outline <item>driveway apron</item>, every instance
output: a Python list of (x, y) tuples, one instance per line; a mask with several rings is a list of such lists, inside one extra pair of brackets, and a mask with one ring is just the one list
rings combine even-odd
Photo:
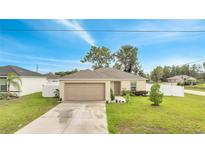
[(104, 102), (100, 102), (95, 101), (91, 102), (65, 102), (58, 105), (40, 117), (29, 124), (15, 133), (19, 134), (104, 134), (108, 133), (107, 124), (106, 107)]

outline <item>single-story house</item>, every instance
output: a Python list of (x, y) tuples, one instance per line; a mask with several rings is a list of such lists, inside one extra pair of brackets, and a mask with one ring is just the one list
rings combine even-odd
[(8, 88), (7, 77), (8, 73), (15, 73), (21, 79), (21, 83), (19, 82), (20, 87), (19, 89), (13, 85), (11, 83), (10, 88), (11, 93), (21, 96), (33, 93), (42, 91), (42, 86), (47, 83), (47, 81), (46, 76), (42, 75), (42, 74), (25, 69), (20, 67), (14, 66), (8, 65), (10, 66), (0, 66), (0, 93), (4, 93), (7, 92)]
[(182, 83), (187, 81), (196, 82), (197, 80), (193, 77), (192, 77), (185, 75), (178, 75), (168, 78), (167, 79), (168, 82), (171, 83)]
[(136, 75), (111, 68), (101, 68), (93, 71), (91, 70), (84, 70), (68, 75), (65, 76), (60, 79), (60, 98), (64, 101), (88, 101), (92, 100), (103, 101), (110, 101), (110, 89), (112, 89), (115, 95), (116, 96), (117, 96), (121, 95), (123, 90), (127, 90), (144, 91), (146, 90), (146, 79), (137, 75)]

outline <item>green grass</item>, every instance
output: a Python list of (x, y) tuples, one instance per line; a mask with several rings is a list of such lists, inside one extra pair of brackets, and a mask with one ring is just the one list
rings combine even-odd
[(129, 133), (131, 134), (136, 133), (138, 134), (143, 133), (160, 134), (175, 133), (180, 134), (187, 133), (191, 134), (196, 133), (205, 133), (205, 97), (196, 95), (186, 94), (185, 97), (164, 97), (163, 103), (159, 107), (155, 107), (150, 105), (152, 102), (149, 101), (149, 97), (131, 97), (130, 102), (122, 104), (107, 104), (108, 128), (110, 133)]
[(42, 93), (35, 93), (30, 95), (24, 96), (15, 100), (4, 101), (0, 100), (0, 134), (4, 133), (8, 134), (16, 132), (16, 131), (29, 123), (43, 114), (58, 104), (57, 99), (53, 98), (43, 98), (41, 94)]
[(186, 86), (185, 85), (185, 89), (189, 90), (193, 90), (198, 91), (205, 92), (205, 87), (203, 88), (191, 86), (192, 87)]

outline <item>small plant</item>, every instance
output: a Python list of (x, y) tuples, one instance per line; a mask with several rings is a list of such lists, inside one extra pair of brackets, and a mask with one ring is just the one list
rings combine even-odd
[(151, 105), (155, 106), (159, 106), (160, 103), (162, 103), (163, 97), (163, 95), (160, 91), (160, 85), (158, 84), (154, 84), (151, 88), (150, 95), (150, 99), (154, 104)]
[(129, 90), (123, 90), (122, 92), (122, 96), (126, 96), (127, 94), (131, 95), (131, 91)]
[(60, 97), (59, 93), (59, 89), (56, 89), (54, 92), (55, 97), (58, 98)]
[(18, 98), (18, 96), (14, 94), (8, 93), (10, 94), (6, 93), (1, 93), (0, 96), (0, 100), (7, 100), (9, 97), (9, 99), (14, 98)]
[(136, 91), (134, 94), (134, 95), (139, 96), (147, 96), (148, 92), (149, 91)]
[(115, 96), (112, 89), (110, 89), (110, 96), (112, 102), (115, 98)]
[(129, 102), (130, 100), (130, 93), (127, 93), (125, 96), (126, 102)]
[(8, 99), (7, 98), (7, 94), (3, 93), (1, 94), (0, 95), (0, 100)]

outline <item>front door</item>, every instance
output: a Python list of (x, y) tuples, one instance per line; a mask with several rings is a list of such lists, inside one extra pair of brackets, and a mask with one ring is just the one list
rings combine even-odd
[(114, 94), (117, 96), (121, 95), (120, 94), (121, 89), (120, 91), (121, 88), (121, 84), (120, 86), (121, 83), (119, 81), (115, 81), (114, 84)]

